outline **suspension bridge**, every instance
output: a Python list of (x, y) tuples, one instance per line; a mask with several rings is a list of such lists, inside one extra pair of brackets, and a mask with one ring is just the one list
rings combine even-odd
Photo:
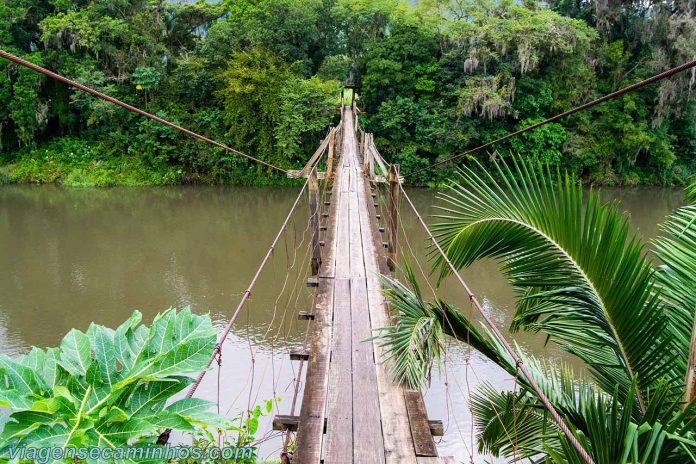
[[(389, 325), (389, 313), (380, 285), (379, 276), (392, 268), (396, 249), (398, 210), (398, 168), (389, 170), (366, 134), (356, 131), (354, 107), (344, 107), (339, 127), (329, 132), (327, 171), (321, 176), (333, 180), (327, 210), (320, 214), (314, 197), (318, 173), (312, 159), (300, 173), (309, 171), (310, 219), (312, 226), (312, 271), (317, 274), (307, 282), (317, 289), (317, 303), (311, 315), (303, 314), (314, 326), (311, 348), (305, 353), (290, 354), (297, 359), (306, 359), (308, 363), (300, 416), (277, 416), (273, 424), (281, 430), (297, 430), (296, 447), (292, 462), (318, 463), (324, 455), (324, 462), (349, 463), (410, 463), (441, 462), (432, 435), (441, 433), (441, 423), (429, 421), (420, 392), (402, 388), (391, 380), (379, 344), (368, 340), (375, 329)], [(381, 227), (371, 187), (374, 182), (383, 180), (390, 183), (390, 209), (386, 222), (389, 230)], [(319, 240), (320, 229), (325, 229), (325, 240)], [(382, 242), (382, 232), (387, 233), (388, 241)], [(339, 150), (333, 150), (338, 140)], [(362, 134), (360, 144), (356, 136)], [(374, 172), (381, 168), (381, 176)]]
[[(488, 327), (502, 340), (518, 369), (538, 395), (554, 422), (587, 464), (594, 462), (548, 400), (515, 351), (484, 311), (479, 301), (451, 263), (404, 190), (399, 166), (385, 162), (374, 143), (373, 136), (360, 128), (355, 98), (346, 106), (341, 93), (340, 123), (331, 128), (303, 169), (294, 171), (281, 168), (196, 133), (1, 50), (0, 57), (158, 122), (200, 140), (305, 181), (289, 212), (224, 329), (206, 367), (220, 360), (221, 348), (251, 296), (255, 284), (266, 266), (303, 197), (307, 195), (309, 210), (309, 274), (306, 285), (314, 290), (314, 307), (297, 313), (297, 317), (308, 324), (303, 350), (289, 352), (290, 360), (299, 363), (294, 382), (296, 388), (286, 415), (277, 410), (272, 426), (285, 435), (280, 461), (298, 464), (342, 464), (353, 463), (386, 464), (429, 464), (455, 462), (449, 457), (440, 457), (433, 437), (443, 434), (443, 422), (429, 419), (421, 392), (406, 388), (392, 380), (382, 347), (372, 339), (374, 329), (390, 325), (390, 309), (382, 293), (380, 277), (394, 271), (398, 261), (399, 202), (402, 197), (424, 228), (435, 248), (463, 288)], [(520, 134), (696, 66), (696, 61), (692, 61), (490, 142), (423, 168), (428, 169), (454, 160)], [(383, 212), (376, 200), (375, 186), (386, 186), (387, 193)], [(207, 370), (202, 371), (186, 394), (193, 397)], [(167, 430), (160, 435), (158, 443), (167, 443), (171, 431)], [(323, 181), (324, 195), (319, 194), (319, 181)], [(289, 446), (292, 434), (295, 438), (294, 446)]]

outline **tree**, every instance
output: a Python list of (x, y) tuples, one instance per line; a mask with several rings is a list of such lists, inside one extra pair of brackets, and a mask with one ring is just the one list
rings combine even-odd
[[(655, 462), (666, 463), (696, 462), (696, 397), (685, 397), (688, 358), (696, 305), (696, 288), (693, 284), (696, 261), (696, 204), (677, 209), (663, 226), (667, 235), (655, 242), (655, 252), (664, 264), (656, 268), (650, 262), (641, 240), (629, 233), (627, 218), (623, 217), (616, 204), (603, 204), (597, 192), (584, 197), (582, 187), (572, 176), (555, 174), (540, 165), (515, 158), (511, 163), (499, 162), (494, 175), (481, 169), (465, 168), (449, 184), (441, 219), (434, 227), (446, 254), (457, 269), (483, 258), (497, 259), (502, 271), (519, 296), (511, 330), (540, 332), (588, 365), (589, 378), (577, 376), (567, 367), (553, 367), (522, 353), (522, 360), (569, 428), (597, 463)], [(514, 376), (517, 372), (515, 361), (488, 327), (478, 328), (452, 306), (440, 300), (424, 302), (414, 278), (409, 274), (413, 291), (393, 279), (386, 279), (388, 299), (400, 313), (383, 336), (399, 380), (418, 385), (441, 353), (443, 333), (469, 344)], [(519, 456), (551, 463), (583, 462), (546, 413), (528, 380), (521, 374), (521, 392), (498, 392), (485, 384), (472, 399), (482, 449), (512, 457), (516, 449)], [(439, 255), (433, 265), (443, 279), (450, 271)], [(520, 433), (511, 440), (506, 431), (513, 422)]]

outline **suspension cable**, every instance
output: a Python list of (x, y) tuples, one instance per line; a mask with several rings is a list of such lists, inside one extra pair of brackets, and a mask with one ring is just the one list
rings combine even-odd
[(142, 110), (115, 98), (105, 94), (32, 63), (0, 49), (0, 57), (61, 82), (90, 94), (96, 97), (109, 102), (136, 113), (200, 140), (266, 166), (284, 173), (289, 171), (259, 159), (199, 134), (155, 115)]
[(549, 400), (532, 377), (521, 359), (494, 323), (486, 313), (476, 297), (443, 250), (420, 215), (400, 182), (400, 190), (428, 235), (429, 238), (442, 256), (444, 260), (467, 294), (471, 303), (478, 311), (491, 331), (498, 337), (514, 360), (517, 368), (522, 372), (539, 398), (551, 415), (554, 421), (575, 449), (586, 464), (594, 464), (594, 462), (588, 453), (582, 446), (570, 430)]
[[(261, 263), (244, 293), (235, 311), (219, 336), (214, 350), (209, 360), (202, 371), (198, 375), (195, 381), (190, 387), (185, 398), (191, 398), (197, 389), (206, 373), (221, 350), (223, 344), (235, 323), (241, 311), (251, 294), (254, 286), (264, 268), (268, 262), (283, 232), (286, 228), (309, 182), (309, 177), (305, 182), (274, 239)], [(167, 443), (171, 429), (166, 429), (158, 438), (157, 443), (162, 445)]]
[(409, 177), (425, 171), (450, 162), (454, 160), (481, 150), (524, 133), (538, 128), (549, 123), (553, 122), (575, 113), (623, 95), (691, 68), (696, 67), (696, 59), (636, 83), (564, 112), (501, 137), (474, 148), (468, 150), (422, 168), (405, 174), (404, 177)]

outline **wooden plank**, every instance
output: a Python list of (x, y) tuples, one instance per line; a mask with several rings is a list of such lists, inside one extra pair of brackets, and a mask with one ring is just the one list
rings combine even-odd
[[(288, 170), (287, 173), (287, 177), (290, 178), (301, 178), (306, 177), (309, 175), (305, 175), (303, 170)], [(317, 173), (317, 177), (319, 180), (323, 180), (327, 178), (327, 173), (324, 171), (318, 171)]]
[(375, 160), (378, 164), (383, 174), (382, 175), (386, 177), (388, 175), (389, 171), (387, 168), (386, 164), (381, 155), (374, 144), (372, 144), (370, 148), (371, 148), (372, 154)]
[(365, 277), (365, 265), (362, 245), (361, 228), (359, 217), (360, 216), (358, 196), (358, 192), (352, 191), (348, 193), (349, 197), (350, 217), (351, 218), (349, 231), (350, 237), (350, 273), (351, 277)]
[(450, 456), (446, 457), (417, 457), (417, 464), (455, 464), (454, 456)]
[(428, 422), (427, 414), (420, 390), (404, 390), (404, 395), (413, 441), (415, 452), (417, 456), (426, 456), (437, 457), (437, 449), (432, 436)]
[(398, 226), (399, 198), (400, 191), (399, 178), (399, 164), (390, 164), (389, 181), (389, 209), (388, 222), (388, 243), (387, 262), (390, 270), (393, 271), (396, 269)]
[(338, 220), (336, 230), (337, 251), (336, 254), (336, 267), (335, 274), (336, 278), (350, 278), (350, 207), (349, 209), (350, 200), (348, 192), (342, 192), (339, 201), (339, 207), (337, 212)]
[[(337, 203), (329, 207), (331, 214), (327, 226), (331, 232), (327, 237), (327, 244), (319, 273), (316, 303), (313, 313), (311, 345), (310, 349), (312, 354), (307, 365), (306, 379), (303, 394), (300, 416), (301, 427), (299, 427), (296, 439), (296, 451), (294, 455), (295, 462), (309, 464), (321, 464), (322, 441), (326, 425), (326, 405), (328, 393), (330, 354), (334, 289), (335, 259), (336, 251), (336, 217)], [(336, 191), (335, 198), (341, 198), (335, 183), (332, 188)], [(340, 171), (335, 179), (340, 183)]]
[(309, 352), (305, 351), (291, 351), (289, 355), (291, 360), (296, 361), (302, 360), (306, 361), (310, 359), (310, 355)]
[[(334, 283), (334, 309), (332, 347), (332, 352), (329, 375), (329, 394), (327, 410), (326, 462), (347, 463), (352, 462), (353, 448), (353, 432), (352, 427), (353, 405), (352, 379), (351, 368), (351, 349), (352, 345), (351, 330), (350, 279), (335, 278)], [(344, 259), (337, 254), (337, 265)]]
[(368, 312), (368, 301), (366, 279), (354, 277), (351, 281), (352, 346), (353, 389), (353, 430), (355, 447), (353, 456), (355, 463), (385, 463), (379, 396), (373, 353), (372, 344), (364, 341), (372, 335)]
[(434, 437), (440, 437), (444, 436), (444, 425), (442, 421), (440, 420), (428, 420), (428, 423), (431, 435)]
[[(386, 464), (417, 464), (412, 441), (406, 409), (401, 387), (394, 383), (384, 362), (383, 349), (376, 341), (372, 343), (379, 397)], [(372, 328), (384, 327), (389, 323), (387, 307), (379, 280), (379, 275), (388, 273), (380, 235), (377, 231), (378, 223), (374, 208), (371, 203), (369, 182), (365, 182), (359, 197), (361, 206), (359, 218), (366, 271), (366, 280), (368, 295), (368, 310)]]

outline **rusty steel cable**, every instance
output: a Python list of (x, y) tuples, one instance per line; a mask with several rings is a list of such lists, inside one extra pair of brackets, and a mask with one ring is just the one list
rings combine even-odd
[(474, 153), (498, 143), (512, 138), (524, 133), (538, 128), (549, 123), (556, 121), (565, 117), (623, 95), (686, 70), (696, 67), (696, 59), (636, 83), (564, 112), (506, 135), (466, 151), (414, 171), (404, 174), (404, 177), (409, 177), (414, 175), (434, 168), (470, 154)]
[(136, 113), (200, 140), (268, 167), (287, 174), (288, 170), (279, 167), (259, 159), (204, 136), (145, 111), (79, 83), (25, 60), (0, 49), (0, 57), (4, 58), (10, 61), (78, 89), (104, 100)]
[(450, 260), (420, 215), (400, 182), (399, 182), (400, 189), (402, 193), (432, 242), (442, 256), (444, 260), (467, 294), (471, 303), (478, 311), (491, 331), (498, 337), (514, 360), (518, 369), (523, 373), (530, 385), (552, 417), (554, 421), (586, 464), (594, 464), (594, 461), (572, 433), (554, 407), (533, 378), (520, 358), (510, 344), (484, 310), (482, 306), (476, 297)]
[[(222, 345), (226, 339), (235, 323), (241, 311), (251, 294), (253, 288), (261, 273), (271, 257), (276, 246), (306, 189), (309, 179), (304, 184), (268, 250), (247, 288), (244, 292), (238, 306), (225, 327), (219, 336), (216, 346), (209, 360), (202, 371), (198, 375), (195, 381), (191, 386), (186, 394), (185, 398), (191, 398), (197, 389), (206, 373), (221, 351)], [(157, 441), (158, 444), (166, 444), (172, 429), (167, 429), (162, 433)]]

